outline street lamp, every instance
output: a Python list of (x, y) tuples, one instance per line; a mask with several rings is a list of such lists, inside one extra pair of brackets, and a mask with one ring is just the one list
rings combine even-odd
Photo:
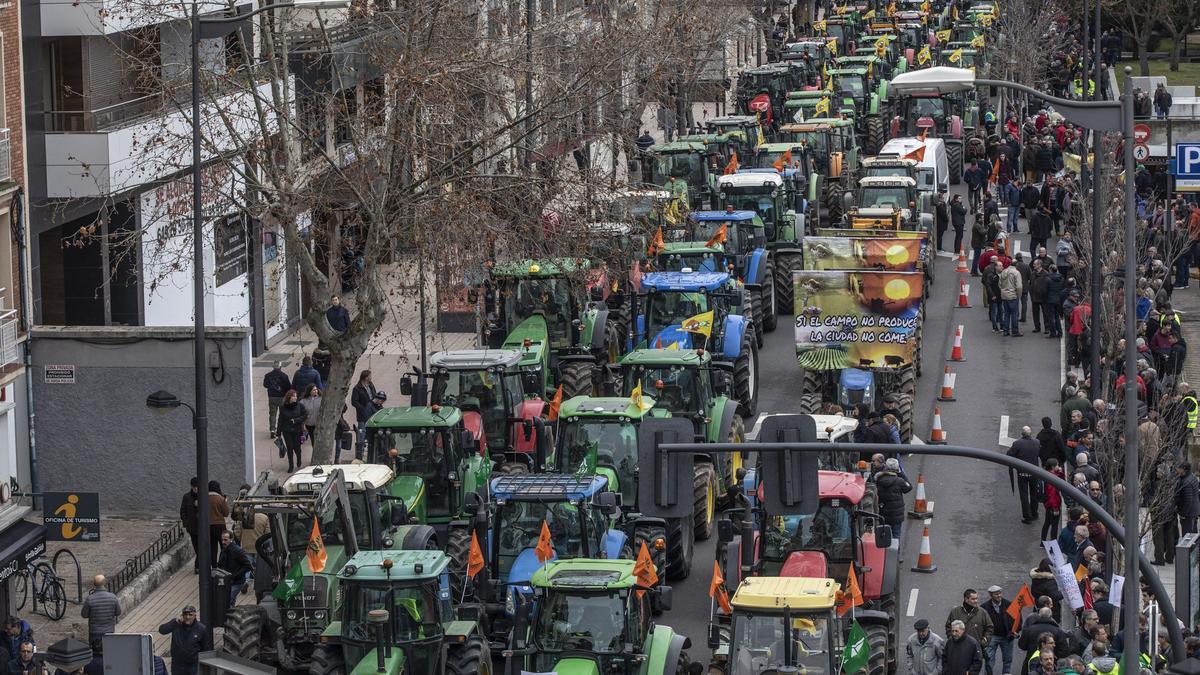
[[(249, 13), (232, 16), (199, 17), (199, 0), (193, 0), (191, 7), (191, 89), (193, 262), (195, 407), (187, 406), (193, 413), (193, 424), (196, 436), (196, 474), (203, 494), (207, 494), (208, 470), (206, 346), (204, 300), (205, 282), (202, 241), (203, 231), (201, 169), (200, 92), (200, 40), (224, 37), (240, 24), (265, 11), (293, 8), (300, 9), (323, 9), (348, 7), (350, 0), (295, 0), (265, 5)], [(199, 595), (200, 617), (206, 624), (210, 644), (212, 632), (212, 610), (210, 594), (211, 554), (210, 538), (202, 535), (197, 538), (197, 562), (199, 573)], [(147, 397), (147, 406), (156, 409), (168, 409), (186, 405), (167, 392), (159, 391)]]
[[(1126, 416), (1124, 425), (1125, 447), (1124, 477), (1126, 550), (1126, 568), (1122, 604), (1124, 645), (1139, 645), (1138, 626), (1140, 595), (1136, 549), (1139, 531), (1138, 514), (1138, 480), (1136, 336), (1136, 313), (1134, 288), (1136, 281), (1135, 196), (1133, 186), (1134, 163), (1133, 146), (1133, 109), (1131, 67), (1124, 68), (1124, 94), (1116, 101), (1076, 101), (1049, 96), (1025, 85), (1008, 81), (976, 78), (973, 70), (944, 67), (937, 67), (900, 74), (890, 82), (889, 90), (899, 95), (927, 93), (939, 94), (968, 90), (980, 85), (1006, 88), (1034, 96), (1049, 102), (1070, 121), (1096, 131), (1120, 131), (1123, 139), (1124, 169), (1124, 250), (1125, 376), (1126, 380), (1124, 398)], [(1133, 673), (1138, 671), (1138, 649), (1125, 649), (1123, 671)], [(1099, 214), (1095, 216), (1092, 235), (1094, 243), (1100, 236)], [(1099, 165), (1100, 143), (1096, 140), (1095, 165)], [(1096, 382), (1100, 374), (1093, 371), (1091, 381)], [(1098, 306), (1092, 305), (1093, 318), (1098, 314)], [(1092, 259), (1092, 266), (1100, 265), (1099, 259)]]

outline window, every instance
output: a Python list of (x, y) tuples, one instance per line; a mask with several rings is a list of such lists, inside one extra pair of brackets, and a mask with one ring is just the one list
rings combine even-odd
[(215, 266), (216, 286), (219, 287), (245, 273), (248, 268), (247, 244), (248, 240), (246, 228), (241, 214), (234, 214), (218, 220), (215, 225)]
[(302, 153), (306, 158), (315, 156), (325, 151), (326, 141), (326, 111), (319, 95), (312, 96), (301, 96), (297, 98), (297, 106), (301, 129), (304, 133)]

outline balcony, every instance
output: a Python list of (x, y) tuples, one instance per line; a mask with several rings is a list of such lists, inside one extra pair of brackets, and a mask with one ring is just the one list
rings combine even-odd
[(18, 331), (18, 317), (16, 309), (0, 310), (0, 368), (5, 367), (19, 363), (20, 357)]
[(165, 98), (160, 94), (153, 94), (90, 111), (46, 111), (45, 116), (45, 127), (48, 132), (69, 133), (98, 132), (114, 130), (161, 114), (165, 104)]
[(7, 182), (12, 180), (10, 139), (10, 133), (8, 129), (0, 129), (0, 182)]
[[(370, 16), (354, 18), (324, 29), (298, 31), (290, 34), (292, 42), (290, 68), (308, 93), (336, 92), (379, 77), (384, 73), (377, 61), (378, 55), (399, 49), (401, 33), (394, 15), (387, 12), (380, 12)], [(390, 46), (385, 39), (390, 35), (396, 42)], [(364, 48), (364, 42), (371, 41), (369, 48)]]

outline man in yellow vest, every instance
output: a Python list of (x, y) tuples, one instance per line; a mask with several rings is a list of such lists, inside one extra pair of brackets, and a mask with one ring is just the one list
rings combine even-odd
[(1187, 382), (1180, 382), (1177, 387), (1177, 390), (1187, 418), (1187, 427), (1189, 434), (1194, 433), (1197, 425), (1198, 414), (1200, 416), (1200, 405), (1194, 392), (1192, 392)]

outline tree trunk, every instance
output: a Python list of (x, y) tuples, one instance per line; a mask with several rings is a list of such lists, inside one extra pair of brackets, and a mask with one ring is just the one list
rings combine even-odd
[(1179, 70), (1181, 49), (1182, 44), (1187, 38), (1186, 33), (1182, 35), (1177, 35), (1172, 33), (1172, 45), (1169, 58), (1169, 70), (1175, 72)]
[(1138, 36), (1136, 43), (1137, 45), (1137, 54), (1139, 62), (1140, 75), (1144, 77), (1150, 76), (1148, 60), (1149, 35)]

